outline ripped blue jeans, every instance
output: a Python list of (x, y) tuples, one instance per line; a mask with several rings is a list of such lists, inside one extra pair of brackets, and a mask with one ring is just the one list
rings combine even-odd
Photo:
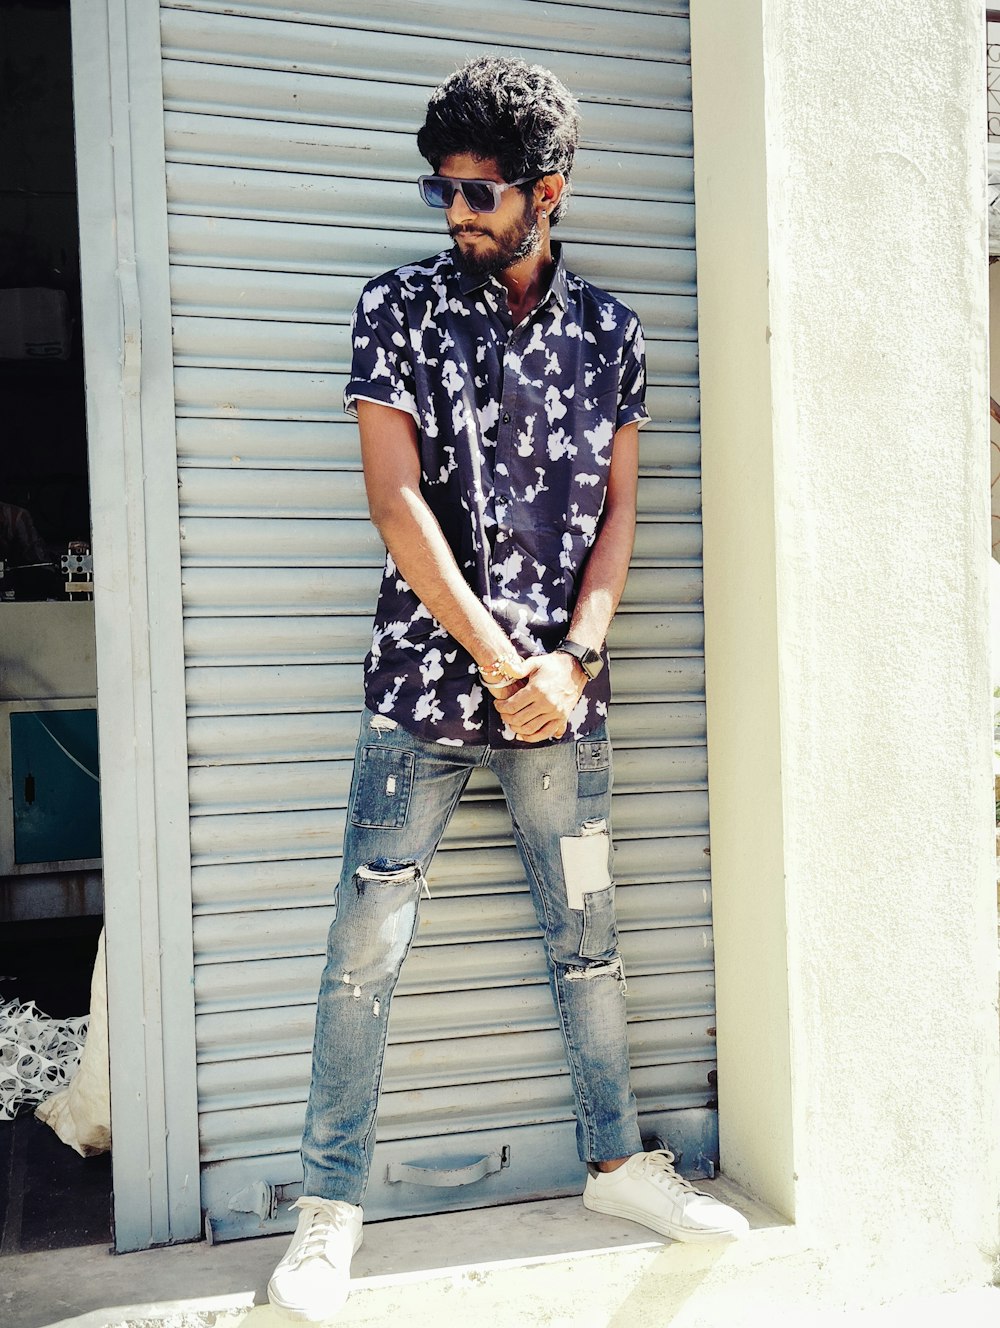
[(364, 711), (355, 762), (337, 902), (319, 994), (310, 1091), (302, 1147), (303, 1193), (361, 1204), (369, 1176), (391, 998), (402, 964), (414, 937), (423, 878), (473, 768), (485, 765), (494, 771), (505, 794), (545, 946), (551, 987), (566, 1049), (576, 1107), (578, 1152), (583, 1161), (609, 1160), (641, 1151), (635, 1099), (629, 1084), (623, 967), (619, 956), (611, 868), (610, 817), (611, 773), (610, 747), (604, 729), (578, 741), (513, 749), (435, 744), (416, 737), (387, 718)]

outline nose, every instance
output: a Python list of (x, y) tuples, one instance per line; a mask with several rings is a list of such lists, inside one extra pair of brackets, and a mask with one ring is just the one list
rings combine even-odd
[(456, 188), (451, 205), (447, 210), (448, 223), (452, 225), (460, 224), (478, 216), (479, 214), (470, 209), (465, 199), (464, 192)]

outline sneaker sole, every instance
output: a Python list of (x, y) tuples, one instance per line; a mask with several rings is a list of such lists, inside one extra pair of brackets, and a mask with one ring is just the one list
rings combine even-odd
[(728, 1229), (695, 1229), (677, 1226), (664, 1219), (657, 1221), (648, 1214), (627, 1204), (620, 1204), (601, 1199), (596, 1199), (585, 1191), (582, 1197), (584, 1205), (588, 1210), (629, 1220), (677, 1241), (689, 1243), (731, 1243), (746, 1235), (749, 1228), (738, 1233)]
[(285, 1318), (298, 1323), (322, 1324), (326, 1323), (339, 1313), (346, 1300), (329, 1314), (320, 1319), (313, 1318), (301, 1310), (288, 1306), (273, 1293), (269, 1283), (268, 1290), (268, 1300), (271, 1307)]
[[(271, 1306), (287, 1318), (297, 1322), (317, 1324), (324, 1324), (333, 1319), (342, 1309), (348, 1298), (350, 1289), (349, 1285), (342, 1301), (327, 1314), (320, 1318), (312, 1316), (302, 1309), (289, 1305), (280, 1298), (272, 1289), (270, 1280), (267, 1289), (268, 1300)], [(352, 1256), (357, 1253), (363, 1242), (363, 1230), (358, 1233)]]

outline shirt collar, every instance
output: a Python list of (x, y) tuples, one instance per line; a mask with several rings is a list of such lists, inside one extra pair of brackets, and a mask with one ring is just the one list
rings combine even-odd
[[(553, 241), (551, 247), (556, 262), (549, 288), (539, 301), (539, 308), (550, 298), (554, 298), (564, 311), (568, 305), (567, 275), (562, 243)], [(468, 272), (463, 265), (457, 246), (452, 249), (452, 258), (459, 275), (459, 286), (464, 296), (488, 286), (492, 281), (500, 285), (499, 279), (494, 277), (478, 277)]]

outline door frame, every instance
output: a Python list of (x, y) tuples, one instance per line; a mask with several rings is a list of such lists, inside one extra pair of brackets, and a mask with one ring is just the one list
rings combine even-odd
[(185, 690), (159, 7), (144, 0), (71, 0), (74, 97), (84, 344), (93, 537), (111, 1082), (115, 1245), (119, 1252), (197, 1238), (201, 1234)]

